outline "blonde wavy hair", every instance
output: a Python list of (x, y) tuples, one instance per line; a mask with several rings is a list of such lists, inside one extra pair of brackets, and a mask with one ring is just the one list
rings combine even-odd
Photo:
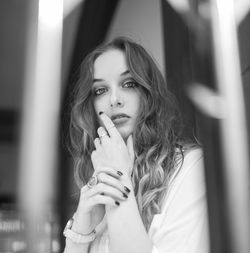
[(145, 228), (148, 230), (152, 221), (154, 215), (161, 211), (161, 204), (167, 192), (170, 178), (174, 171), (183, 160), (183, 154), (182, 147), (185, 142), (181, 137), (182, 129), (182, 122), (175, 98), (169, 91), (165, 81), (155, 62), (142, 46), (127, 38), (119, 37), (107, 44), (101, 45), (92, 52), (85, 58), (80, 67), (80, 75), (73, 96), (71, 115), (70, 128), (71, 152), (74, 158), (75, 176), (76, 181), (79, 187), (83, 187), (92, 175), (94, 170), (91, 161), (91, 154), (94, 149), (93, 141), (97, 136), (96, 130), (98, 129), (97, 117), (94, 111), (91, 89), (93, 81), (93, 65), (96, 58), (104, 52), (111, 49), (120, 49), (125, 55), (130, 73), (137, 83), (142, 96), (140, 103), (140, 111), (136, 126), (133, 135), (135, 155), (136, 157), (132, 176), (137, 202)]

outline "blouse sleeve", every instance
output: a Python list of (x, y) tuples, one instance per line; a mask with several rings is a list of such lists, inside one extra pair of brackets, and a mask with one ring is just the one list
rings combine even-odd
[(155, 215), (149, 231), (149, 234), (154, 244), (152, 253), (209, 253), (208, 223), (207, 220), (207, 207), (205, 186), (204, 173), (204, 168), (202, 154), (201, 150), (196, 149), (191, 151), (186, 155), (181, 169), (171, 182), (168, 194), (166, 197), (162, 210), (160, 214)]

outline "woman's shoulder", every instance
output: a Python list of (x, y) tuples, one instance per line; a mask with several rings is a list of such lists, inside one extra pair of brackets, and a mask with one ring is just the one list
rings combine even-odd
[(199, 181), (204, 179), (204, 169), (203, 152), (202, 148), (198, 146), (194, 146), (190, 147), (183, 147), (182, 154), (182, 159), (177, 164), (174, 173), (171, 178), (170, 181), (170, 186), (174, 184), (175, 185), (179, 185), (183, 182), (182, 181), (188, 178), (188, 180), (193, 181)]
[(163, 210), (168, 208), (170, 204), (176, 201), (181, 200), (180, 202), (183, 202), (183, 198), (187, 199), (195, 195), (199, 195), (205, 193), (205, 179), (204, 172), (203, 153), (202, 148), (198, 147), (193, 147), (195, 148), (191, 148), (184, 150), (184, 154), (182, 162), (178, 166), (174, 173), (170, 179), (166, 196), (165, 200), (163, 204)]
[(193, 146), (191, 147), (183, 147), (183, 153), (184, 155), (183, 159), (183, 163), (182, 167), (186, 167), (186, 166), (194, 164), (202, 160), (203, 162), (203, 151), (201, 147), (199, 146)]
[(193, 148), (184, 149), (182, 153), (183, 155), (182, 164), (179, 166), (180, 168), (168, 188), (167, 193), (162, 205), (161, 213), (155, 216), (150, 231), (153, 236), (161, 242), (160, 247), (164, 247), (164, 251), (175, 252), (208, 252), (208, 235), (206, 194), (204, 177), (203, 152), (200, 147), (191, 147)]
[(187, 145), (179, 146), (177, 150), (176, 148), (176, 163), (174, 171), (174, 176), (175, 176), (184, 170), (184, 171), (188, 169), (186, 168), (192, 167), (195, 163), (203, 161), (203, 151), (201, 147), (197, 145), (192, 145), (191, 144)]

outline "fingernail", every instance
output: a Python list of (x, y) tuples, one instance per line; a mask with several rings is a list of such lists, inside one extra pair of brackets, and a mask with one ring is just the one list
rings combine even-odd
[(124, 186), (125, 191), (128, 193), (130, 193), (130, 189), (128, 187)]
[(100, 110), (99, 115), (103, 114), (102, 110), (101, 112)]
[(117, 171), (117, 173), (120, 177), (121, 176), (124, 174), (120, 171)]
[(115, 204), (118, 206), (121, 204), (117, 201), (115, 201)]
[(101, 195), (104, 195), (104, 193), (101, 193)]
[(128, 198), (128, 195), (124, 193), (123, 192), (123, 197)]

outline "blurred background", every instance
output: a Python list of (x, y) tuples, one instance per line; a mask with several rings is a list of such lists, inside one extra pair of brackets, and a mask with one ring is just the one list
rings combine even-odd
[[(234, 159), (245, 160), (244, 165), (234, 168), (240, 176), (237, 180), (248, 179), (241, 184), (226, 179), (233, 176), (225, 161), (224, 142), (219, 111), (223, 111), (228, 105), (224, 105), (222, 110), (214, 103), (208, 108), (207, 96), (210, 91), (215, 97), (223, 95), (219, 81), (220, 66), (216, 62), (217, 46), (220, 42), (214, 38), (221, 32), (216, 30), (215, 23), (219, 28), (223, 27), (223, 22), (216, 19), (211, 10), (216, 1), (196, 0), (183, 1), (151, 0), (58, 0), (52, 2), (44, 0), (2, 0), (0, 4), (0, 229), (0, 252), (62, 252), (64, 245), (62, 231), (67, 220), (72, 216), (78, 202), (78, 190), (74, 181), (73, 162), (67, 148), (71, 92), (78, 77), (78, 68), (85, 55), (100, 43), (120, 35), (129, 37), (142, 44), (152, 54), (165, 77), (169, 88), (177, 96), (185, 121), (185, 134), (200, 141), (204, 147), (205, 155), (210, 225), (211, 252), (249, 252), (249, 244), (245, 238), (249, 237), (249, 176), (248, 152), (250, 121), (250, 4), (246, 1), (235, 1), (233, 29), (228, 38), (236, 38), (236, 51), (232, 48), (231, 52), (236, 59), (230, 62), (231, 68), (225, 69), (229, 77), (233, 69), (240, 75), (236, 86), (240, 89), (238, 100), (243, 118), (242, 122), (236, 117), (233, 121), (239, 121), (243, 128), (235, 132), (246, 133), (237, 140), (245, 139), (244, 143), (229, 143), (232, 148), (244, 148), (242, 156), (238, 157), (236, 151)], [(232, 203), (237, 206), (237, 200), (243, 209), (231, 213)], [(230, 1), (223, 1), (226, 13)], [(232, 196), (237, 193), (243, 199), (235, 200)], [(242, 218), (240, 223), (234, 222), (236, 218)], [(224, 44), (230, 52), (230, 43)], [(238, 187), (230, 187), (229, 181)], [(239, 108), (234, 101), (231, 106)], [(228, 128), (239, 127), (229, 124)], [(205, 94), (199, 87), (204, 87)]]

